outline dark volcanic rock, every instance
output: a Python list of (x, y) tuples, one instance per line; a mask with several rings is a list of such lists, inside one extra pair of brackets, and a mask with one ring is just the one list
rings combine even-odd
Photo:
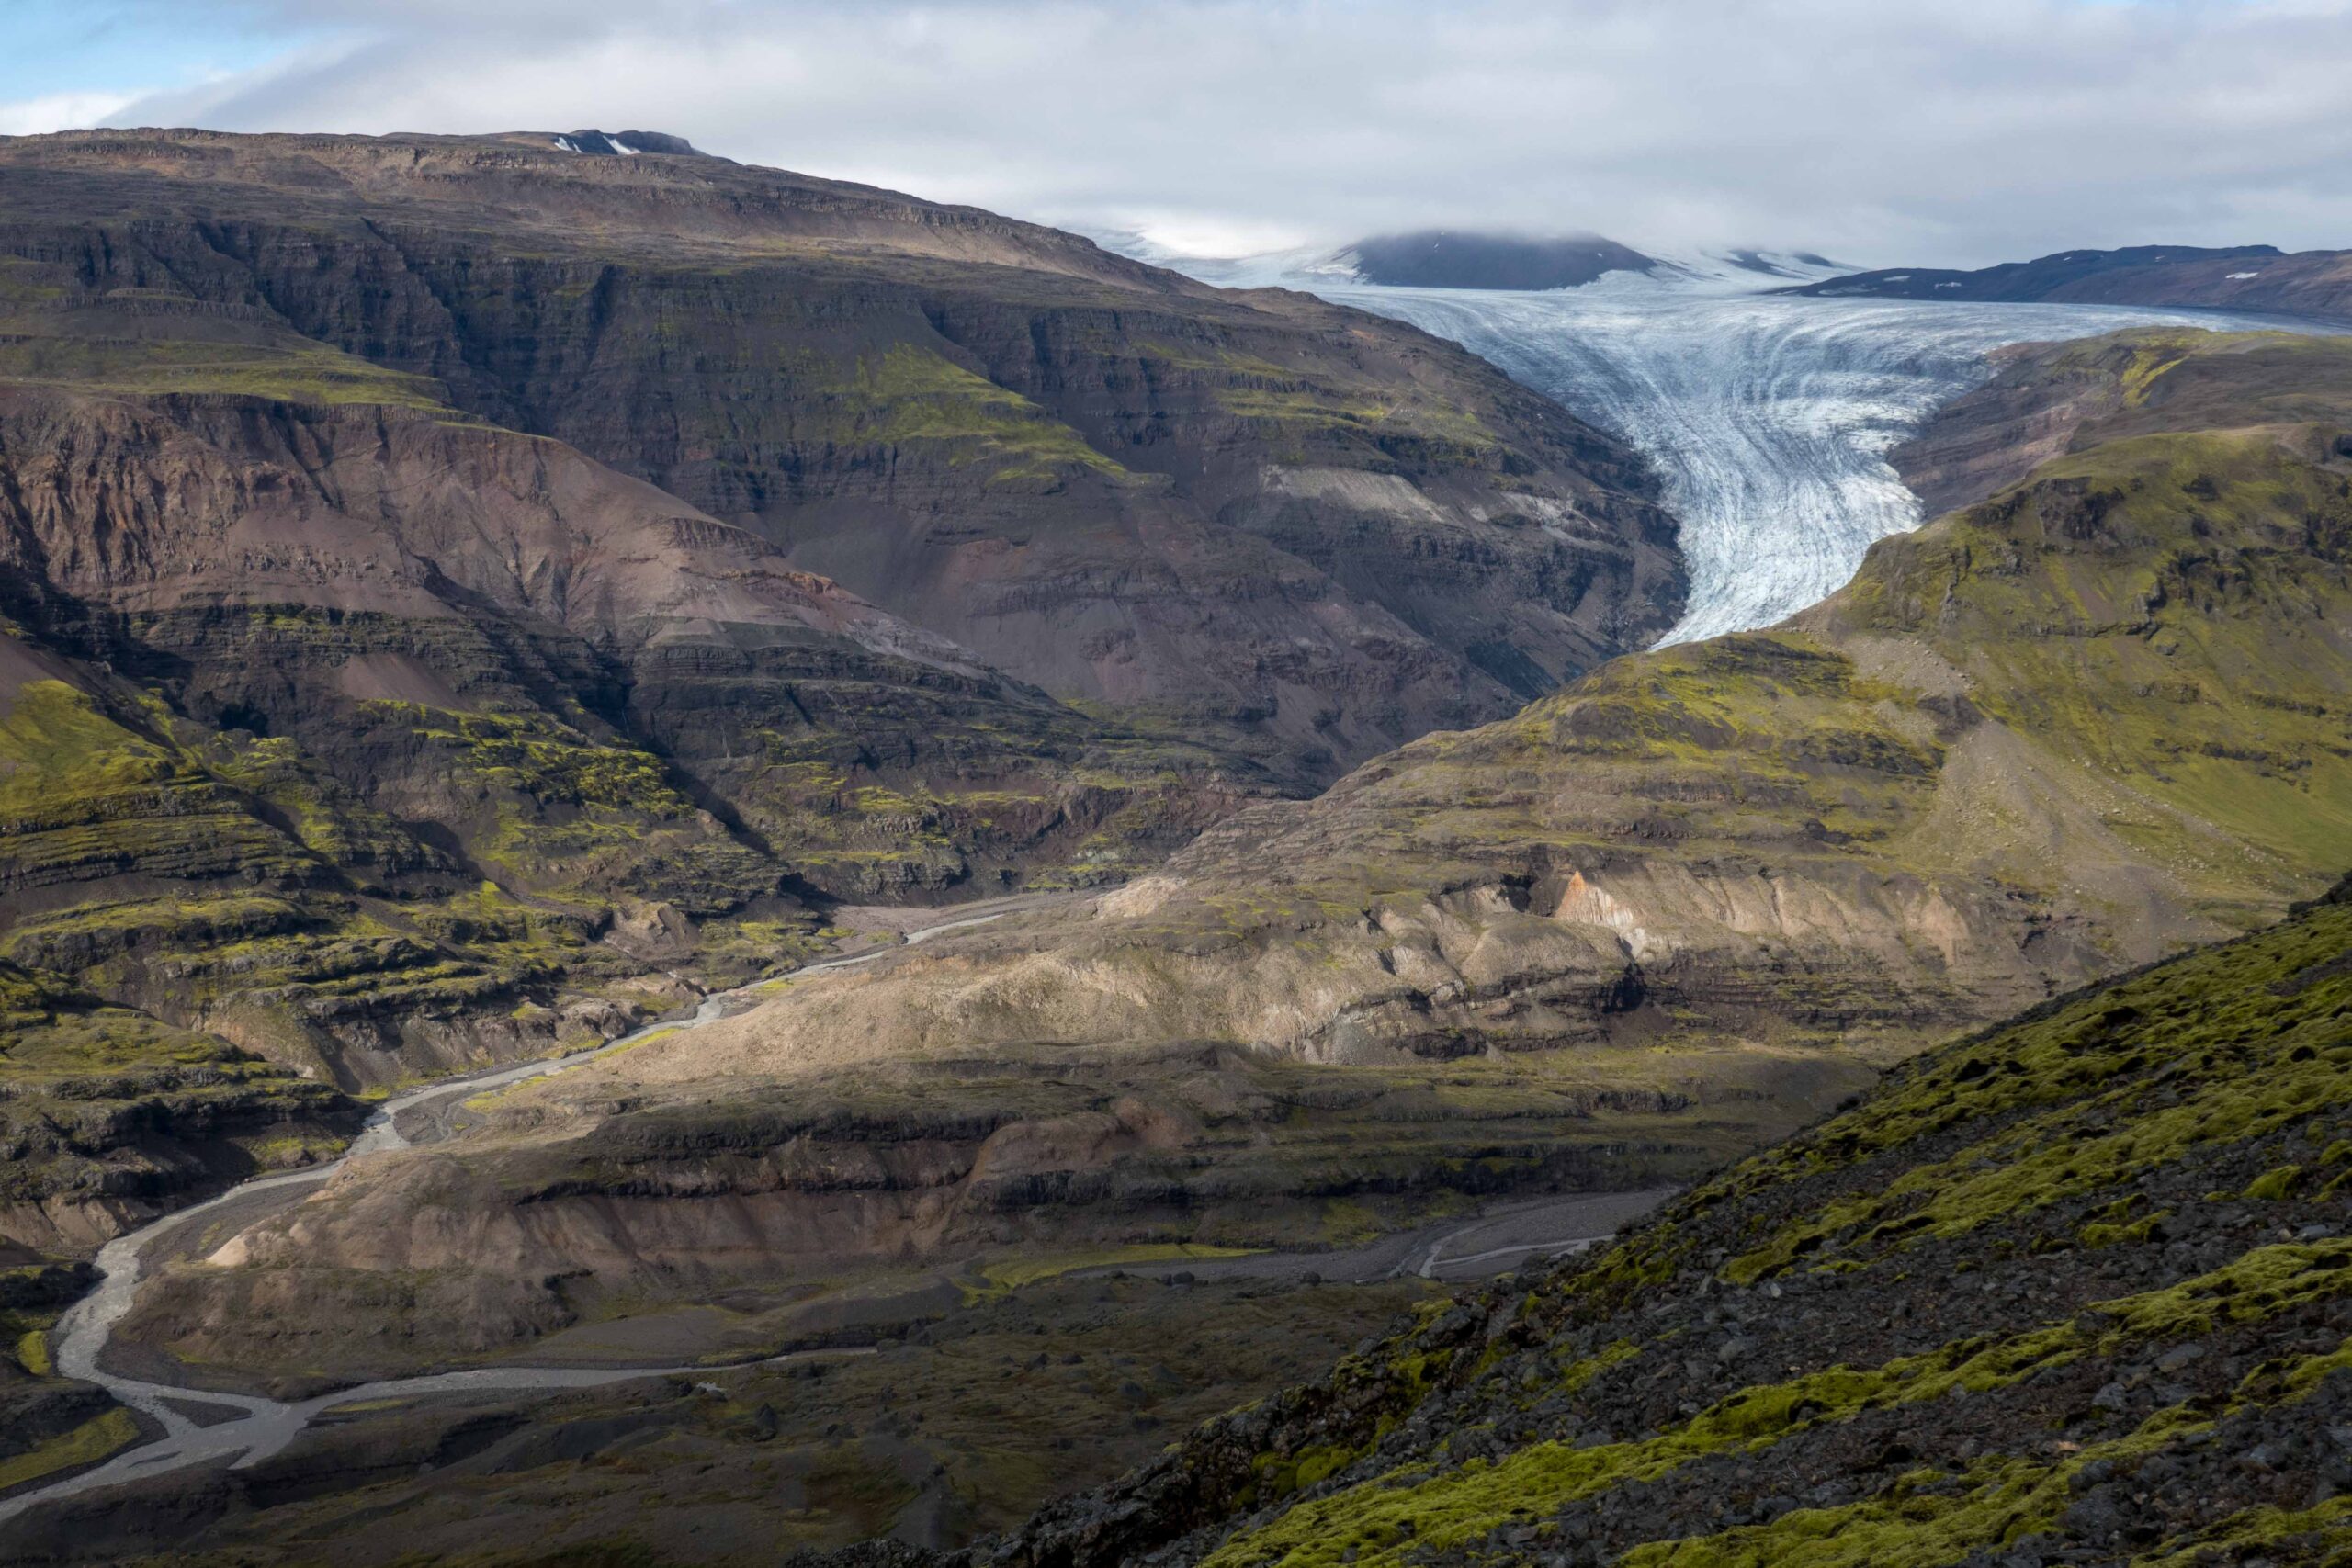
[(2079, 250), (1969, 271), (1917, 267), (1883, 269), (1846, 275), (1783, 290), (1807, 296), (1892, 298), (1956, 301), (2041, 301), (2211, 308), (2352, 321), (2352, 251), (2317, 251), (2286, 254), (2268, 244), (2216, 248), (2150, 245), (2110, 250)]
[(1348, 251), (1361, 281), (1385, 286), (1522, 290), (1543, 290), (1577, 287), (1614, 270), (1647, 272), (1657, 264), (1651, 258), (1596, 233), (1544, 238), (1444, 231), (1425, 231), (1359, 241)]

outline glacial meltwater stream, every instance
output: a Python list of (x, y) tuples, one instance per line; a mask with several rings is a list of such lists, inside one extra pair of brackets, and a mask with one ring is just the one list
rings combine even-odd
[[(237, 1468), (249, 1467), (278, 1452), (322, 1412), (343, 1405), (447, 1393), (579, 1389), (667, 1373), (708, 1372), (712, 1367), (489, 1367), (366, 1383), (295, 1403), (158, 1383), (109, 1371), (100, 1363), (116, 1327), (133, 1304), (145, 1250), (164, 1235), (262, 1196), (319, 1186), (354, 1157), (410, 1145), (400, 1121), (435, 1109), (438, 1104), (570, 1069), (639, 1043), (653, 1033), (699, 1026), (731, 1014), (770, 981), (706, 998), (689, 1018), (658, 1021), (594, 1048), (554, 1060), (530, 1062), (449, 1079), (390, 1099), (378, 1109), (343, 1158), (300, 1170), (253, 1179), (206, 1202), (175, 1212), (109, 1242), (96, 1256), (102, 1282), (62, 1317), (53, 1359), (61, 1374), (97, 1384), (163, 1429), (163, 1435), (79, 1474), (0, 1500), (0, 1524), (39, 1502), (209, 1461), (233, 1458)], [(1012, 909), (1002, 908), (906, 931), (909, 944), (987, 922)], [(796, 976), (866, 963), (895, 950), (888, 948), (807, 965)], [(204, 1425), (187, 1412), (208, 1405), (229, 1418)], [(996, 903), (1016, 908), (1037, 900), (1017, 896)]]

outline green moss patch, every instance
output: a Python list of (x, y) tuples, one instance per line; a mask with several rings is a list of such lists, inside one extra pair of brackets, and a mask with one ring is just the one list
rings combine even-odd
[(0, 1492), (105, 1460), (137, 1440), (137, 1423), (128, 1411), (116, 1408), (29, 1450), (0, 1461)]

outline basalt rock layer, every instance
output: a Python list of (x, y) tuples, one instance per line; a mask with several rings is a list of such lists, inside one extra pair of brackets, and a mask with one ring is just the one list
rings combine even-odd
[(716, 517), (757, 530), (810, 569), (1062, 697), (1179, 714), (1304, 784), (1428, 729), (1488, 719), (1671, 625), (1682, 591), (1670, 528), (1629, 453), (1468, 355), (1406, 326), (1279, 291), (1231, 295), (1107, 254), (1075, 237), (967, 209), (666, 151), (611, 158), (567, 152), (554, 137), (231, 137), (195, 132), (85, 132), (0, 141), (0, 251), (88, 293), (155, 292), (260, 317), (385, 367), (442, 383), (452, 404), (498, 424), (555, 437)]
[[(918, 1053), (1004, 1040), (1230, 1039), (1330, 1064), (1627, 1047), (1713, 1036), (1897, 1054), (1945, 1029), (2267, 919), (2312, 886), (2309, 866), (2352, 854), (2352, 468), (2342, 455), (2352, 417), (2351, 353), (2333, 340), (2132, 333), (2031, 356), (1913, 450), (1974, 440), (1999, 398), (2075, 409), (2054, 455), (1990, 499), (1877, 547), (1849, 588), (1778, 628), (1627, 657), (1500, 725), (1424, 739), (1358, 771), (1315, 802), (1253, 807), (1205, 834), (1153, 875), (1102, 897), (1083, 915), (797, 988), (730, 1027), (742, 1055), (820, 1053), (884, 1017), (884, 1039)], [(1951, 482), (1981, 491), (2000, 476), (1973, 471)]]
[(528, 1083), (471, 1103), (474, 1123), (458, 1141), (356, 1160), (311, 1199), (159, 1274), (120, 1331), (124, 1339), (178, 1359), (198, 1379), (237, 1373), (279, 1388), (316, 1376), (388, 1376), (495, 1355), (571, 1326), (687, 1303), (801, 1292), (813, 1324), (886, 1290), (899, 1294), (1024, 1269), (1188, 1247), (1251, 1250), (1347, 1244), (1448, 1213), (1466, 1201), (1528, 1190), (1586, 1190), (1686, 1179), (1835, 1101), (1867, 1075), (1729, 1051), (1577, 1073), (1553, 1064), (1465, 1063), (1454, 1073), (1361, 1069), (1340, 1074), (1217, 1043), (1080, 1051), (1042, 1044), (922, 1060), (867, 1058), (752, 1066), (718, 1046), (690, 1080), (668, 1081), (650, 1058), (686, 1045), (676, 1036), (628, 1050), (650, 1070), (567, 1084), (559, 1095)]
[[(261, 1058), (319, 1086), (356, 1089), (598, 1041), (693, 994), (667, 970), (745, 979), (818, 946), (812, 896), (940, 890), (1007, 877), (1115, 877), (1271, 784), (1255, 765), (1082, 715), (783, 558), (772, 544), (553, 441), (488, 424), (447, 405), (435, 383), (379, 369), (245, 311), (170, 297), (76, 294), (50, 268), (6, 273), (0, 386), (0, 948), (40, 990), (138, 1009), (94, 1033), (37, 1009), (11, 1021), (8, 1092), (56, 1100), (45, 1077), (85, 1057), (90, 1072), (176, 1080), (186, 1061)], [(208, 1133), (188, 1140), (227, 1161), (164, 1157), (145, 1179), (109, 1169), (149, 1159), (155, 1116), (85, 1117), (23, 1149), (3, 1235), (31, 1247), (85, 1251), (140, 1206), (248, 1169)], [(277, 1142), (307, 1154), (334, 1147), (328, 1119), (289, 1117)]]
[[(1496, 715), (1668, 625), (1681, 598), (1671, 528), (1626, 452), (1466, 355), (1403, 327), (1285, 294), (1227, 295), (994, 214), (726, 163), (651, 133), (380, 139), (105, 131), (0, 141), (0, 945), (44, 987), (141, 1011), (149, 1043), (183, 1032), (348, 1091), (596, 1042), (713, 984), (772, 972), (822, 944), (822, 906), (1118, 882), (1249, 801), (1306, 787), (1398, 739)], [(64, 1163), (36, 1201), (104, 1207), (106, 1182)], [(11, 1224), (17, 1241), (72, 1250), (91, 1237)]]
[[(0, 1183), (0, 1230), (14, 1253), (30, 1240), (62, 1253), (87, 1252), (130, 1224), (144, 1221), (224, 1174), (254, 1174), (304, 1163), (322, 1149), (334, 1149), (356, 1128), (362, 1108), (329, 1086), (306, 1080), (214, 1037), (172, 1027), (145, 1013), (103, 1004), (53, 980), (0, 960), (0, 1046), (9, 1067), (7, 1092), (0, 1100), (0, 1150), (6, 1176)], [(37, 1259), (12, 1260), (38, 1274)], [(0, 1307), (45, 1304), (0, 1301)]]

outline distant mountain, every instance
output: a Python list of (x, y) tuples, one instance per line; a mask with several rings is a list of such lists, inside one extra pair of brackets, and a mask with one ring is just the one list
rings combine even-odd
[(589, 155), (610, 156), (631, 156), (649, 153), (680, 156), (704, 156), (685, 139), (660, 132), (631, 130), (609, 133), (595, 130), (582, 130), (554, 136), (549, 140), (558, 150)]
[(1712, 259), (1729, 264), (1739, 270), (1768, 276), (1796, 277), (1810, 272), (1836, 270), (1837, 264), (1812, 252), (1775, 253), (1746, 248), (1738, 248), (1716, 254)]
[(1612, 271), (1649, 272), (1658, 265), (1654, 258), (1599, 234), (1585, 233), (1543, 238), (1469, 231), (1432, 230), (1360, 240), (1344, 254), (1359, 281), (1383, 286), (1520, 290), (1541, 290), (1579, 287)]
[(1435, 231), (1364, 240), (1340, 247), (1315, 244), (1243, 254), (1208, 254), (1155, 239), (1139, 230), (1090, 230), (1089, 236), (1114, 254), (1227, 288), (1278, 287), (1318, 292), (1361, 286), (1508, 291), (1546, 291), (1581, 287), (1614, 275), (1670, 286), (1762, 289), (1770, 280), (1807, 284), (1840, 271), (1840, 265), (1813, 252), (1736, 247), (1644, 252), (1593, 233), (1534, 239), (1491, 232)]
[(1866, 297), (1985, 302), (2060, 302), (2206, 307), (2352, 321), (2352, 252), (2323, 251), (2286, 254), (2268, 244), (2219, 248), (2149, 245), (2110, 250), (2075, 250), (1971, 271), (1911, 267), (1852, 273), (1795, 287), (1786, 291), (1814, 297)]

